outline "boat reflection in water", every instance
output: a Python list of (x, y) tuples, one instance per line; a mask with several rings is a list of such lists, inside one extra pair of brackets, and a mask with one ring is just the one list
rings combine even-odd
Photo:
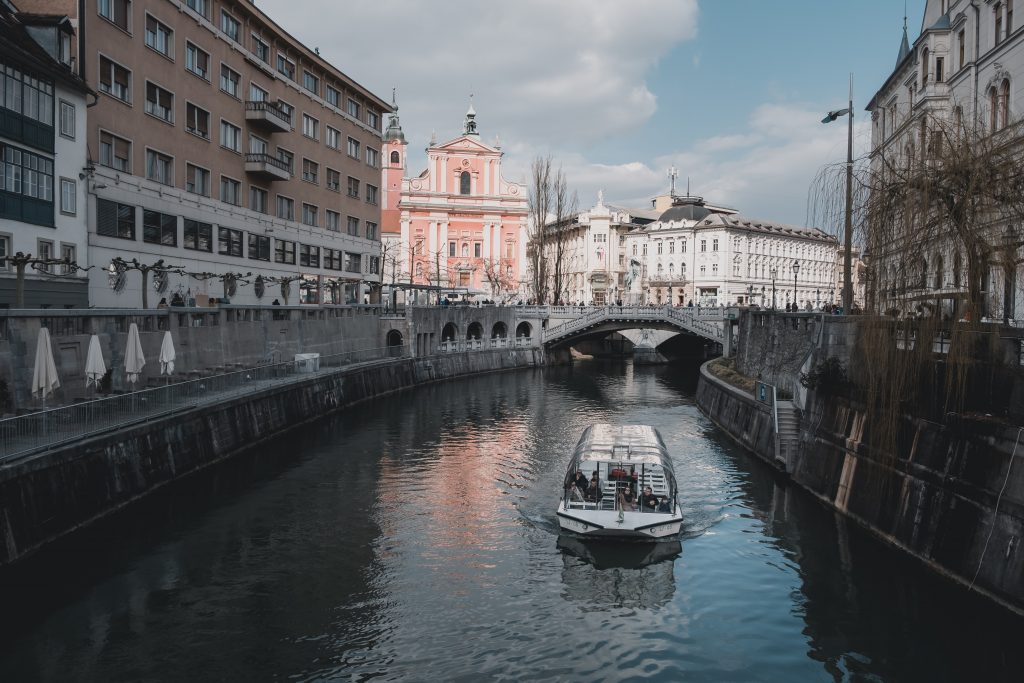
[(653, 543), (596, 541), (562, 534), (558, 537), (557, 546), (562, 552), (563, 565), (562, 576), (565, 597), (574, 602), (641, 608), (661, 607), (671, 600), (675, 592), (674, 559), (682, 553), (680, 540), (666, 540)]

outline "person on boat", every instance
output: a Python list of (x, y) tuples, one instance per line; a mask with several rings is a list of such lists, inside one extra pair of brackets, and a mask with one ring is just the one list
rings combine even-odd
[(635, 511), (636, 510), (635, 497), (629, 485), (620, 485), (618, 496), (619, 509)]
[(587, 490), (589, 483), (585, 475), (581, 470), (578, 470), (572, 480), (572, 485), (574, 485), (578, 490), (582, 492)]
[(646, 486), (640, 500), (641, 508), (649, 511), (653, 511), (657, 510), (659, 503), (658, 497), (654, 495), (651, 486)]
[(671, 512), (671, 507), (667, 496), (662, 495), (657, 510), (658, 512), (669, 513)]
[(586, 500), (592, 502), (599, 502), (602, 496), (601, 485), (598, 473), (595, 469), (593, 473), (586, 491)]

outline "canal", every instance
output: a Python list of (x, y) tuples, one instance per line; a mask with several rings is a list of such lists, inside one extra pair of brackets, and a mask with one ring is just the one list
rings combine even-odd
[[(572, 367), (493, 375), (424, 387), (357, 407), (192, 477), (0, 574), (0, 681), (149, 680), (617, 681), (635, 679), (670, 681), (903, 681), (1020, 680), (1022, 622), (947, 583), (844, 522), (727, 441), (693, 405), (695, 374), (676, 369), (582, 362)], [(595, 421), (651, 423), (663, 433), (676, 464), (686, 525), (679, 541), (650, 548), (589, 546), (559, 540), (554, 512), (570, 450), (584, 427)]]

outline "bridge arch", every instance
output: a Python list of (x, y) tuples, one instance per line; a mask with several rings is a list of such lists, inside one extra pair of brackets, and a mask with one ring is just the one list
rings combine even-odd
[(491, 339), (501, 338), (503, 339), (508, 337), (508, 329), (506, 324), (502, 321), (498, 321), (493, 325), (491, 333)]
[(442, 331), (442, 341), (455, 341), (458, 334), (458, 329), (456, 325), (452, 322), (448, 322), (444, 327)]
[(466, 340), (481, 339), (483, 335), (483, 328), (480, 322), (474, 321), (467, 327)]

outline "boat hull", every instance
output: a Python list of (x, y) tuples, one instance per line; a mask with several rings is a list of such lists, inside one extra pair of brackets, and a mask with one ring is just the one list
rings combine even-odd
[(627, 538), (637, 540), (656, 540), (678, 536), (681, 530), (682, 518), (678, 507), (671, 513), (625, 511), (621, 513), (614, 510), (566, 509), (564, 503), (559, 505), (557, 514), (561, 530), (586, 537)]

